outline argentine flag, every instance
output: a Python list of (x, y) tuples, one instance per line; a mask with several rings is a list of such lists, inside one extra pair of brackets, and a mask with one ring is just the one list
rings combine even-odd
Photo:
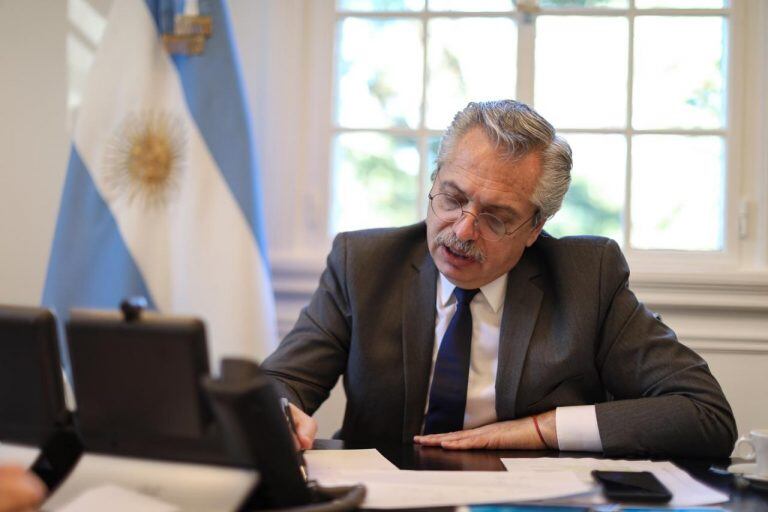
[(233, 355), (262, 359), (276, 346), (274, 306), (259, 207), (259, 190), (250, 130), (226, 7), (221, 0), (206, 1), (212, 17), (212, 32), (201, 55), (170, 55), (164, 47), (159, 29), (169, 4), (166, 0), (115, 0), (102, 41), (89, 75), (74, 128), (73, 142), (42, 302), (64, 316), (73, 307), (116, 308), (123, 297), (143, 294), (159, 312), (200, 316), (206, 322), (212, 369), (222, 356)]

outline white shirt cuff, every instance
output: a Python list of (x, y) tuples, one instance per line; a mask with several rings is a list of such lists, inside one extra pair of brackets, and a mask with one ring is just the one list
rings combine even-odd
[(594, 405), (559, 407), (556, 410), (556, 427), (559, 450), (564, 451), (579, 451), (602, 452), (602, 446), (596, 416), (596, 409)]

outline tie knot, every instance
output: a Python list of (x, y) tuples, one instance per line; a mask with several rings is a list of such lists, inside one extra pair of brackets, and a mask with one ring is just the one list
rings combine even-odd
[(457, 287), (454, 290), (454, 295), (456, 298), (458, 303), (466, 305), (470, 303), (474, 297), (480, 290), (478, 289), (472, 289), (468, 290)]

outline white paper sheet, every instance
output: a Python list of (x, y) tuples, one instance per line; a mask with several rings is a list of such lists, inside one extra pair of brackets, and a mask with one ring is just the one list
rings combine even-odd
[(95, 512), (99, 511), (122, 512), (178, 512), (179, 508), (173, 505), (139, 493), (132, 490), (108, 484), (84, 492), (67, 505), (59, 509), (59, 512)]
[[(103, 497), (105, 485), (121, 488), (172, 505), (185, 512), (235, 510), (247, 495), (256, 479), (255, 473), (249, 470), (194, 464), (167, 462), (92, 454), (85, 454), (75, 468), (63, 483), (43, 505), (43, 510), (49, 512), (67, 510), (67, 506), (75, 503), (82, 498), (86, 504)], [(108, 508), (97, 508), (89, 510), (111, 510)], [(101, 489), (95, 496), (89, 493)]]
[(395, 471), (399, 469), (375, 449), (359, 449), (355, 450), (312, 450), (304, 452), (308, 473), (310, 478), (320, 481), (327, 476), (332, 477), (335, 471), (342, 470), (386, 470)]
[(592, 489), (592, 485), (583, 482), (570, 471), (562, 471), (546, 479), (526, 471), (498, 472), (446, 471), (399, 471), (375, 450), (353, 452), (348, 450), (324, 450), (305, 453), (310, 476), (326, 486), (348, 485), (361, 483), (366, 486), (367, 492), (363, 507), (384, 509), (527, 501), (552, 498), (588, 492)]
[(0, 464), (5, 465), (13, 464), (27, 468), (31, 466), (41, 453), (40, 448), (4, 443), (0, 443)]
[(645, 460), (611, 460), (588, 458), (516, 458), (512, 459), (500, 459), (509, 471), (526, 471), (543, 479), (551, 478), (550, 473), (555, 472), (569, 471), (582, 482), (592, 487), (592, 493), (586, 496), (582, 496), (567, 500), (571, 504), (593, 505), (606, 503), (599, 486), (590, 474), (592, 470), (617, 471), (650, 471), (673, 493), (673, 500), (666, 505), (676, 507), (686, 507), (716, 504), (728, 501), (728, 496), (709, 487), (695, 480), (687, 473), (670, 462), (657, 462)]

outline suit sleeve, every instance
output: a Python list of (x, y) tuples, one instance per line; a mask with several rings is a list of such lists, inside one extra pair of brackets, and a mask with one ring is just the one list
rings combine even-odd
[(737, 436), (734, 417), (722, 390), (702, 358), (678, 341), (673, 331), (637, 300), (628, 287), (629, 269), (616, 243), (610, 240), (604, 248), (600, 272), (600, 290), (601, 310), (605, 311), (601, 330), (596, 362), (605, 387), (613, 400), (596, 405), (597, 420), (604, 452), (608, 455), (640, 455), (728, 457)]
[(346, 367), (350, 341), (351, 321), (348, 293), (345, 282), (346, 240), (344, 233), (336, 237), (318, 286), (308, 306), (303, 309), (294, 327), (275, 350), (262, 364), (262, 369), (271, 377), (278, 387), (278, 392), (300, 407), (309, 414), (313, 414), (327, 397)]

